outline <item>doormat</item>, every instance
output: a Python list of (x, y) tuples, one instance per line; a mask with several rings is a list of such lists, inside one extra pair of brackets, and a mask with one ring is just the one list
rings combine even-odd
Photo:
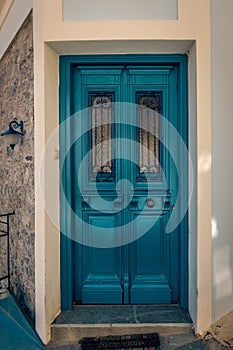
[(156, 333), (150, 333), (148, 334), (138, 334), (128, 335), (116, 336), (94, 337), (87, 337), (83, 338), (80, 342), (82, 350), (105, 350), (103, 349), (110, 350), (124, 350), (129, 349), (134, 350), (138, 349), (143, 350), (159, 350), (160, 346), (159, 335)]

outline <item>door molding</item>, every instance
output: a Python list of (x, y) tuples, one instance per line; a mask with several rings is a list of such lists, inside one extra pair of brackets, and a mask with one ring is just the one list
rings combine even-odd
[[(168, 55), (103, 55), (81, 56), (61, 56), (60, 61), (60, 124), (67, 119), (72, 113), (70, 95), (70, 83), (72, 76), (72, 67), (76, 64), (117, 64), (121, 63), (126, 64), (132, 63), (133, 64), (176, 64), (178, 67), (178, 92), (179, 106), (178, 115), (183, 116), (180, 119), (179, 131), (181, 134), (184, 142), (188, 149), (188, 96), (187, 79), (188, 75), (187, 70), (187, 55)], [(61, 232), (61, 306), (63, 310), (71, 309), (73, 301), (73, 275), (72, 252), (72, 243), (71, 239)], [(180, 224), (180, 248), (179, 277), (180, 303), (183, 308), (188, 308), (188, 212)], [(60, 206), (61, 227), (70, 227), (71, 224), (68, 212), (66, 213), (64, 204), (61, 199)], [(66, 191), (67, 199), (71, 201), (71, 187), (68, 180), (70, 177), (70, 170), (68, 166), (64, 166), (60, 171), (65, 171), (66, 176), (63, 185)], [(180, 163), (180, 167), (187, 170), (186, 182), (181, 184), (184, 198), (188, 199), (188, 167), (187, 160), (181, 158)], [(68, 130), (62, 130), (60, 134), (60, 146), (61, 158), (65, 149), (61, 147), (62, 143), (69, 144), (69, 135)]]

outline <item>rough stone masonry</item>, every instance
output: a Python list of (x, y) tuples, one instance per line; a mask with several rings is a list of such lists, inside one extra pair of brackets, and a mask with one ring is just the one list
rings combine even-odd
[[(0, 132), (7, 130), (9, 122), (14, 118), (24, 121), (24, 125), (26, 132), (22, 144), (17, 144), (12, 152), (4, 141), (0, 140), (0, 214), (6, 213), (15, 210), (15, 215), (11, 217), (10, 234), (10, 258), (11, 280), (11, 289), (22, 308), (32, 322), (34, 322), (35, 306), (35, 284), (34, 271), (35, 267), (34, 254), (35, 233), (34, 224), (34, 212), (35, 208), (34, 197), (34, 130), (33, 61), (33, 36), (32, 13), (30, 13), (0, 61)], [(0, 276), (6, 271), (6, 245), (3, 238), (0, 241)]]

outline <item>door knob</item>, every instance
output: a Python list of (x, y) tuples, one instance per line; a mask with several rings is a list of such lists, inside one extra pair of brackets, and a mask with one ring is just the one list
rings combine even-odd
[(153, 199), (152, 198), (148, 198), (146, 201), (147, 207), (149, 208), (153, 208), (155, 205), (155, 203)]

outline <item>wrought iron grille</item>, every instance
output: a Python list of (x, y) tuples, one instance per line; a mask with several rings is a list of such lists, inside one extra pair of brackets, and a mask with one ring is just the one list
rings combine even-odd
[[(90, 113), (89, 118), (89, 122), (92, 130), (89, 134), (89, 150), (91, 150), (89, 157), (89, 178), (95, 181), (112, 181), (114, 176), (113, 172), (114, 166), (114, 149), (113, 145), (114, 133), (114, 101), (115, 99), (114, 92), (93, 92), (89, 94), (89, 109)], [(94, 175), (98, 174), (97, 177)]]
[[(10, 242), (10, 216), (14, 215), (15, 213), (13, 212), (9, 212), (11, 213), (1, 214), (0, 215), (0, 238), (1, 240), (5, 238), (6, 240), (6, 264), (7, 266), (5, 268), (6, 274), (5, 272), (3, 276), (0, 276), (0, 282), (4, 280), (7, 280), (8, 284), (8, 290), (10, 287)], [(1, 244), (0, 246), (2, 247), (3, 245)]]

